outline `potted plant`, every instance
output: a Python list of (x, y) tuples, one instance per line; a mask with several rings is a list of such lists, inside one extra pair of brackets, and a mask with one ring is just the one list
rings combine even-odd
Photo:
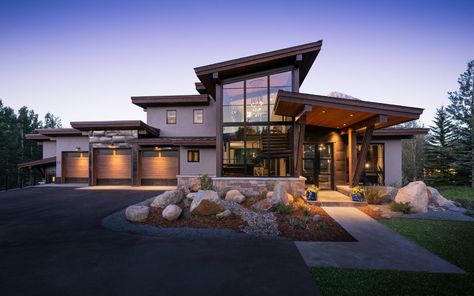
[(359, 201), (359, 202), (364, 200), (365, 198), (364, 193), (365, 195), (365, 190), (359, 186), (355, 186), (352, 190), (352, 200), (355, 201)]
[(316, 201), (317, 199), (317, 194), (319, 190), (318, 186), (312, 185), (311, 186), (307, 188), (306, 193), (307, 199), (311, 201)]

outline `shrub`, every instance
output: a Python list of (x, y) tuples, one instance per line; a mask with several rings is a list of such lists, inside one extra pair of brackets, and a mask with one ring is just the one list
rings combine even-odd
[(304, 217), (306, 218), (301, 219), (294, 217), (293, 217), (289, 219), (289, 222), (293, 229), (298, 230), (303, 230), (307, 228), (307, 226), (308, 218)]
[(400, 203), (393, 201), (390, 205), (391, 210), (394, 211), (401, 212), (405, 214), (409, 214), (411, 211), (412, 207), (410, 203), (411, 202), (400, 202)]
[(312, 207), (304, 202), (299, 202), (294, 204), (296, 204), (296, 209), (299, 210), (303, 211), (303, 215), (306, 217), (308, 217), (312, 215)]
[(200, 186), (201, 190), (214, 190), (214, 188), (212, 180), (207, 174), (204, 174), (199, 176), (200, 182)]
[(371, 204), (380, 204), (382, 200), (381, 196), (380, 195), (380, 189), (379, 187), (375, 185), (372, 185), (365, 188), (365, 197), (368, 203)]
[(280, 214), (286, 215), (292, 213), (294, 210), (294, 206), (291, 204), (286, 205), (282, 203), (275, 204), (277, 205), (272, 206), (271, 210)]

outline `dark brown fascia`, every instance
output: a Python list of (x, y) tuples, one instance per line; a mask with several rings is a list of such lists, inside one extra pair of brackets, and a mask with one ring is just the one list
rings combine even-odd
[(383, 137), (390, 136), (410, 136), (421, 135), (425, 135), (429, 132), (429, 128), (402, 128), (392, 127), (390, 128), (385, 128), (374, 131), (373, 136), (385, 136)]
[(203, 106), (208, 105), (210, 100), (209, 95), (205, 94), (198, 95), (181, 95), (159, 96), (139, 96), (131, 97), (132, 103), (143, 108), (151, 107), (174, 106)]
[(55, 141), (55, 139), (38, 133), (36, 134), (25, 134), (25, 139), (30, 140), (42, 142), (45, 141)]
[(82, 136), (82, 132), (78, 130), (73, 128), (55, 128), (53, 129), (38, 129), (35, 131), (39, 134), (49, 137), (69, 137)]
[(208, 91), (208, 92), (214, 99), (216, 94), (215, 85), (216, 81), (233, 77), (254, 73), (261, 71), (275, 69), (287, 66), (292, 66), (299, 67), (300, 71), (299, 78), (299, 84), (301, 85), (315, 60), (321, 49), (322, 45), (322, 40), (319, 41), (301, 45), (278, 50), (217, 63), (194, 68), (196, 74), (201, 82)]
[(18, 169), (30, 167), (41, 166), (55, 165), (56, 163), (56, 157), (52, 157), (48, 158), (37, 160), (27, 162), (23, 163), (17, 164)]
[(163, 137), (161, 138), (157, 138), (139, 139), (131, 141), (132, 142), (142, 146), (158, 146), (162, 145), (179, 146), (216, 146), (216, 137)]
[(195, 82), (195, 86), (196, 90), (200, 93), (199, 94), (203, 95), (208, 94), (208, 92), (205, 86), (200, 82)]
[[(346, 99), (341, 98), (317, 95), (301, 93), (291, 92), (279, 90), (274, 108), (276, 112), (279, 108), (279, 104), (281, 101), (304, 105), (316, 104), (321, 107), (334, 108), (343, 108), (347, 110), (376, 113), (377, 114), (400, 116), (409, 118), (418, 119), (424, 109), (422, 108), (410, 107), (398, 105), (366, 101)], [(293, 116), (289, 114), (281, 114), (277, 111), (276, 115), (282, 115)]]
[(146, 124), (140, 120), (123, 120), (121, 121), (90, 121), (74, 122), (70, 122), (71, 126), (80, 131), (108, 130), (145, 130), (150, 134), (157, 137), (160, 135), (160, 129), (152, 127)]

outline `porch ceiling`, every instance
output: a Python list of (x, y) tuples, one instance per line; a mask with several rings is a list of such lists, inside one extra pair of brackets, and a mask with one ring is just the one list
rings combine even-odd
[(369, 125), (374, 125), (376, 129), (382, 128), (417, 119), (423, 111), (423, 109), (403, 106), (339, 98), (308, 94), (283, 91), (279, 91), (274, 109), (275, 115), (294, 116), (306, 115), (306, 124), (337, 129), (343, 129), (352, 128), (356, 130), (364, 128)]

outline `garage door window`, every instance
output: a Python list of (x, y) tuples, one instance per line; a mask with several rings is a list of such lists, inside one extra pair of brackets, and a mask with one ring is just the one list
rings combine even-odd
[(199, 150), (188, 150), (187, 157), (187, 161), (190, 162), (199, 162), (200, 160), (200, 155)]
[(96, 153), (99, 155), (130, 155), (131, 153), (130, 149), (98, 149)]

